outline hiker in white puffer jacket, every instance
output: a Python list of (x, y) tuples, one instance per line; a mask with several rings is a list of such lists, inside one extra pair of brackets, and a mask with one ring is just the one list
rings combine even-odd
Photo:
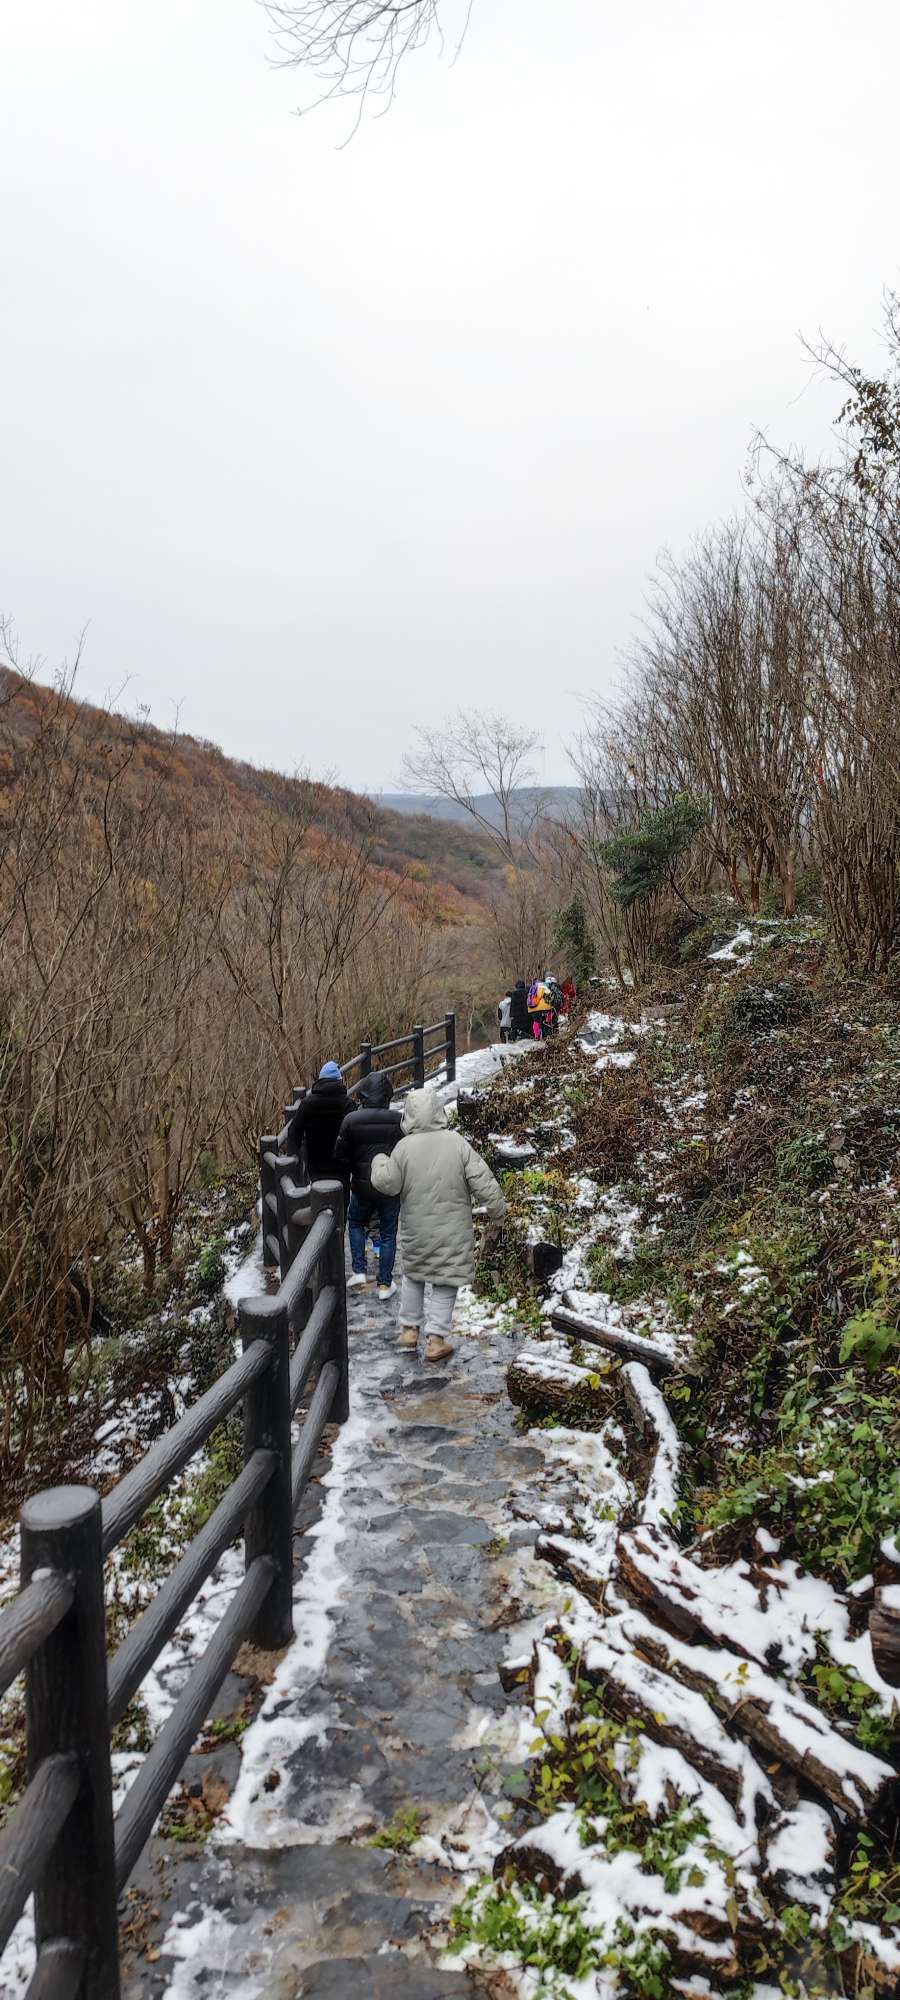
[[(475, 1281), (473, 1205), (485, 1205), (492, 1220), (500, 1220), (507, 1206), (502, 1191), (485, 1162), (461, 1134), (449, 1128), (445, 1109), (433, 1089), (419, 1089), (408, 1094), (402, 1118), (402, 1137), (391, 1155), (376, 1155), (370, 1168), (373, 1187), (382, 1195), (400, 1198), (400, 1232), (403, 1273), (398, 1346), (416, 1349), (424, 1318), (427, 1338), (425, 1359), (441, 1361), (454, 1353), (448, 1339), (458, 1287)], [(426, 1314), (425, 1285), (432, 1287)]]

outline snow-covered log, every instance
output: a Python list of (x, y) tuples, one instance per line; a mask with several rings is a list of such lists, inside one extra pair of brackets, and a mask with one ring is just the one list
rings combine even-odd
[(734, 1805), (739, 1804), (749, 1824), (753, 1821), (752, 1801), (758, 1796), (767, 1802), (772, 1795), (764, 1774), (746, 1745), (732, 1738), (705, 1695), (633, 1652), (620, 1651), (598, 1635), (586, 1643), (580, 1665), (582, 1675), (601, 1686), (604, 1700), (611, 1712), (624, 1720), (635, 1720), (652, 1740), (675, 1749)]
[(620, 1376), (628, 1409), (643, 1446), (652, 1456), (640, 1517), (643, 1523), (658, 1526), (672, 1518), (677, 1505), (680, 1449), (677, 1432), (663, 1397), (643, 1363), (629, 1362), (622, 1368)]
[(707, 1569), (699, 1567), (660, 1529), (649, 1522), (620, 1536), (617, 1552), (619, 1577), (632, 1600), (665, 1628), (690, 1639), (709, 1640), (764, 1666), (775, 1666), (779, 1663), (781, 1623), (776, 1611), (770, 1611), (763, 1590), (746, 1564), (738, 1563)]
[(715, 1974), (717, 1986), (740, 1976), (739, 1944), (759, 1944), (761, 1933), (760, 1917), (736, 1896), (730, 1900), (724, 1874), (713, 1865), (701, 1872), (702, 1880), (683, 1883), (680, 1891), (667, 1888), (660, 1876), (642, 1868), (636, 1851), (625, 1849), (609, 1854), (601, 1841), (593, 1847), (582, 1844), (578, 1819), (570, 1807), (562, 1809), (504, 1849), (494, 1862), (494, 1878), (527, 1880), (544, 1892), (570, 1897), (584, 1894), (588, 1914), (616, 1907), (636, 1926), (651, 1920), (653, 1935), (667, 1944), (674, 1965), (684, 1974)]
[(557, 1413), (568, 1418), (593, 1418), (599, 1420), (608, 1410), (610, 1401), (609, 1364), (599, 1360), (592, 1368), (571, 1362), (562, 1343), (549, 1341), (543, 1345), (520, 1352), (510, 1365), (507, 1376), (507, 1388), (510, 1399), (520, 1407), (542, 1414)]
[(533, 1657), (531, 1651), (507, 1657), (498, 1666), (498, 1677), (503, 1691), (509, 1695), (530, 1684), (533, 1670)]
[(900, 1782), (895, 1768), (839, 1733), (815, 1705), (796, 1694), (762, 1668), (722, 1648), (688, 1645), (653, 1628), (646, 1619), (622, 1621), (644, 1658), (687, 1690), (703, 1697), (711, 1710), (764, 1756), (768, 1764), (784, 1765), (858, 1824), (896, 1804)]
[(876, 1579), (874, 1600), (869, 1623), (869, 1630), (875, 1664), (881, 1677), (892, 1687), (900, 1686), (900, 1548), (893, 1538), (882, 1543), (881, 1558)]
[(545, 1535), (538, 1537), (535, 1546), (535, 1554), (541, 1559), (547, 1561), (556, 1572), (568, 1580), (596, 1608), (602, 1611), (606, 1609), (606, 1595), (609, 1573), (609, 1562), (601, 1555), (596, 1561), (592, 1545), (588, 1542), (581, 1542), (561, 1534)]
[(760, 1836), (761, 1867), (767, 1895), (779, 1908), (798, 1902), (827, 1916), (835, 1888), (836, 1827), (833, 1818), (823, 1807), (811, 1801), (802, 1799), (766, 1824)]
[(616, 1324), (591, 1320), (580, 1314), (567, 1305), (561, 1305), (551, 1313), (551, 1324), (555, 1331), (605, 1349), (620, 1358), (644, 1363), (649, 1370), (659, 1373), (671, 1372), (674, 1366), (672, 1355), (642, 1335)]

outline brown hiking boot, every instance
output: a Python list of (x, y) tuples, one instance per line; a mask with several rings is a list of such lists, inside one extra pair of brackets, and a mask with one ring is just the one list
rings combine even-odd
[(429, 1362), (439, 1362), (449, 1358), (456, 1352), (453, 1344), (438, 1335), (433, 1335), (428, 1338), (424, 1353), (425, 1360)]
[(417, 1349), (420, 1330), (416, 1327), (410, 1326), (401, 1326), (396, 1344), (402, 1349)]

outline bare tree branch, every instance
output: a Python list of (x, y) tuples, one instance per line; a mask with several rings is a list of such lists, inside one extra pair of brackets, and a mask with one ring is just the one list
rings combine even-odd
[[(358, 100), (355, 130), (370, 100), (380, 100), (382, 116), (396, 95), (398, 70), (404, 58), (434, 41), (443, 50), (442, 11), (448, 0), (261, 0), (273, 28), (281, 66), (303, 69), (314, 81), (316, 104), (340, 97)], [(467, 31), (472, 0), (465, 0), (455, 41), (454, 61)]]

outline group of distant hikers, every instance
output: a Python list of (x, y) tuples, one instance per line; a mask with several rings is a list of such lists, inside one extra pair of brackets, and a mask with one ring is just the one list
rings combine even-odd
[[(403, 1265), (398, 1346), (415, 1351), (424, 1326), (426, 1360), (437, 1363), (455, 1352), (448, 1338), (458, 1289), (475, 1281), (474, 1207), (485, 1209), (491, 1223), (499, 1223), (506, 1209), (505, 1196), (483, 1159), (459, 1132), (450, 1128), (442, 1099), (432, 1087), (409, 1091), (402, 1109), (394, 1108), (391, 1077), (381, 1070), (365, 1075), (351, 1092), (336, 1061), (327, 1061), (293, 1113), (286, 1132), (288, 1150), (304, 1157), (309, 1181), (338, 1180), (343, 1186), (352, 1268), (347, 1287), (366, 1286), (369, 1233), (378, 1231), (377, 1297), (386, 1302), (397, 1292), (394, 1276), (398, 1231), (402, 1222)], [(561, 988), (551, 973), (542, 980), (518, 981), (497, 1008), (501, 1040), (539, 1039), (557, 1032), (560, 1016), (569, 1013), (577, 992), (570, 978)]]
[(561, 1015), (568, 1015), (576, 998), (576, 988), (571, 978), (567, 978), (561, 987), (552, 973), (548, 972), (543, 979), (535, 979), (529, 984), (520, 978), (499, 1002), (497, 1013), (501, 1041), (512, 1042), (522, 1039), (543, 1039), (557, 1033)]
[(486, 1208), (490, 1221), (498, 1223), (507, 1208), (504, 1195), (485, 1162), (461, 1134), (449, 1127), (445, 1107), (434, 1089), (412, 1089), (401, 1109), (392, 1108), (392, 1082), (386, 1072), (372, 1072), (349, 1093), (339, 1066), (330, 1060), (298, 1105), (287, 1128), (290, 1151), (304, 1150), (309, 1181), (340, 1179), (344, 1189), (352, 1267), (348, 1287), (366, 1286), (368, 1237), (378, 1223), (378, 1298), (387, 1301), (397, 1292), (393, 1276), (399, 1226), (402, 1222), (403, 1265), (398, 1346), (415, 1351), (424, 1326), (426, 1360), (439, 1363), (455, 1352), (448, 1338), (458, 1289), (475, 1281), (474, 1206)]

